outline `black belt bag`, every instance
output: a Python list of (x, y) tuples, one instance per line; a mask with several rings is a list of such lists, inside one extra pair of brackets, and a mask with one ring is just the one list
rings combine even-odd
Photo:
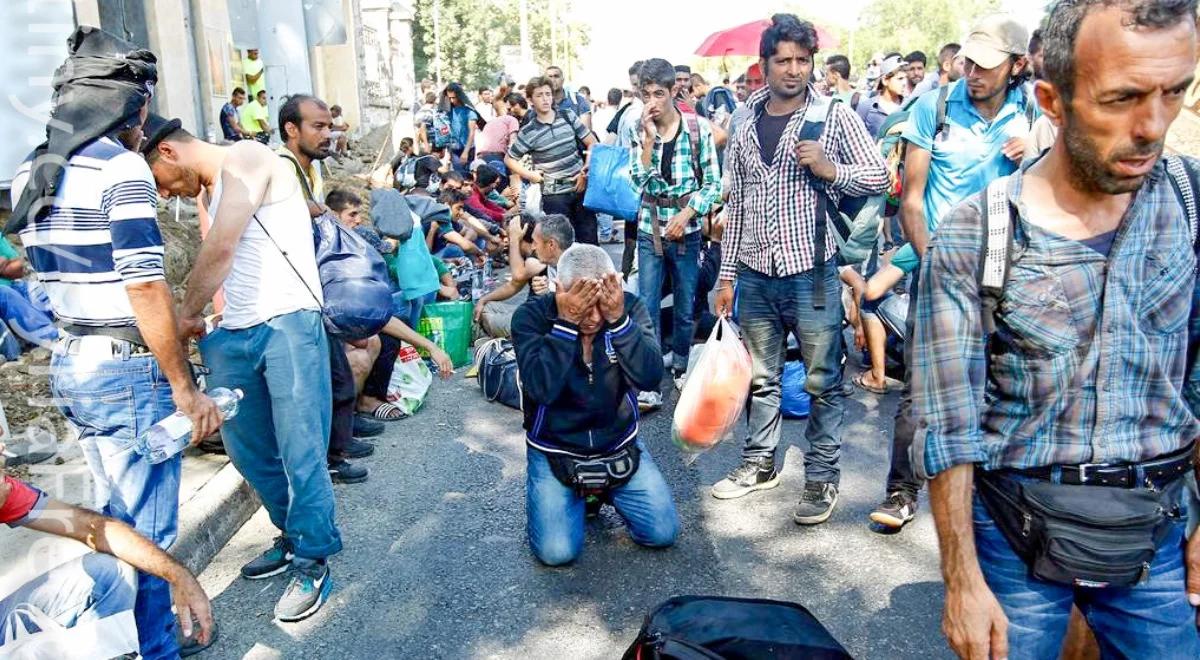
[(1055, 483), (1041, 480), (1020, 480), (1007, 471), (988, 471), (976, 468), (976, 493), (1013, 550), (1028, 566), (1033, 576), (1046, 581), (1078, 587), (1100, 588), (1133, 586), (1145, 580), (1159, 545), (1180, 515), (1179, 505), (1183, 480), (1177, 478), (1153, 488), (1123, 488)]
[(580, 458), (566, 455), (544, 452), (550, 464), (553, 474), (564, 485), (575, 490), (580, 495), (595, 494), (610, 491), (627, 483), (637, 471), (640, 464), (640, 449), (634, 441), (625, 447), (607, 456), (588, 458)]

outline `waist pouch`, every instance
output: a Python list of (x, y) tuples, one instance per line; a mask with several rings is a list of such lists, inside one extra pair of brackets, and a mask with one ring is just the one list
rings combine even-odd
[(1038, 480), (1026, 481), (1016, 479), (1002, 471), (988, 471), (976, 468), (977, 494), (1012, 549), (1028, 566), (1032, 575), (1041, 580), (1078, 587), (1100, 588), (1133, 586), (1145, 580), (1159, 545), (1180, 513), (1178, 508), (1183, 480), (1175, 479), (1161, 490), (1061, 484)]
[(599, 493), (609, 491), (626, 484), (636, 472), (640, 464), (640, 449), (634, 441), (611, 455), (592, 458), (581, 458), (560, 454), (544, 453), (550, 464), (553, 474), (562, 484), (582, 495)]

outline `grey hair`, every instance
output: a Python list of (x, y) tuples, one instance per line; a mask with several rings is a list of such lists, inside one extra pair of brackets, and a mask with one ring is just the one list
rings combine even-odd
[(1121, 8), (1125, 15), (1123, 25), (1126, 29), (1137, 28), (1159, 30), (1175, 26), (1184, 21), (1196, 22), (1197, 0), (1062, 0), (1053, 5), (1043, 23), (1042, 42), (1044, 76), (1069, 101), (1074, 93), (1076, 58), (1074, 51), (1080, 27), (1087, 15), (1094, 10), (1115, 6)]
[(606, 251), (598, 246), (589, 244), (575, 244), (564, 252), (558, 262), (558, 279), (562, 286), (568, 288), (576, 281), (582, 279), (599, 279), (615, 270), (612, 260)]
[(555, 240), (560, 250), (566, 250), (574, 244), (575, 236), (574, 230), (568, 218), (561, 214), (549, 214), (537, 220), (541, 228), (541, 232), (545, 240)]

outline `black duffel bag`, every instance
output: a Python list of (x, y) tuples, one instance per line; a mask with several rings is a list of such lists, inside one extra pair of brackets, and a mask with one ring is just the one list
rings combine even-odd
[(522, 393), (515, 350), (509, 339), (494, 339), (477, 348), (476, 359), (478, 366), (477, 376), (479, 385), (484, 398), (492, 402), (498, 402), (509, 407), (520, 410), (522, 406)]
[(842, 660), (851, 658), (847, 651), (807, 609), (797, 604), (774, 600), (700, 596), (679, 596), (671, 598), (649, 614), (637, 638), (623, 656), (623, 660), (754, 660), (765, 658), (784, 660)]

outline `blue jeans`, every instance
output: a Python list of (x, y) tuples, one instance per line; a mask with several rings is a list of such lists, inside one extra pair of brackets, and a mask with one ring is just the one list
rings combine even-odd
[(459, 259), (467, 257), (465, 251), (459, 246), (451, 244), (447, 244), (441, 249), (435, 252), (434, 255), (441, 259)]
[(973, 508), (974, 534), (979, 563), (987, 583), (1000, 603), (1008, 619), (1009, 658), (1013, 660), (1057, 658), (1068, 627), (1072, 604), (1077, 605), (1086, 618), (1100, 645), (1102, 658), (1154, 658), (1158, 660), (1193, 660), (1200, 656), (1200, 638), (1196, 625), (1196, 610), (1187, 602), (1183, 553), (1185, 521), (1177, 520), (1159, 547), (1147, 581), (1127, 589), (1087, 589), (1046, 582), (1030, 577), (1028, 567), (1014, 552), (979, 499), (975, 496)]
[(59, 332), (50, 316), (36, 306), (27, 296), (21, 292), (25, 289), (12, 286), (0, 286), (0, 322), (4, 323), (19, 337), (29, 344), (46, 346), (58, 338)]
[(613, 216), (605, 213), (596, 213), (598, 232), (598, 237), (601, 242), (607, 242), (612, 239), (614, 220)]
[(208, 387), (240, 388), (245, 393), (237, 415), (223, 424), (223, 437), (230, 459), (259, 495), (273, 523), (292, 544), (297, 558), (319, 560), (341, 551), (342, 543), (335, 519), (333, 491), (326, 460), (331, 426), (332, 402), (329, 346), (319, 312), (299, 310), (241, 330), (219, 329), (200, 340), (200, 350), (210, 371)]
[[(542, 563), (552, 566), (567, 564), (575, 560), (583, 549), (585, 525), (585, 500), (559, 481), (554, 475), (548, 460), (541, 451), (527, 447), (526, 511), (528, 536), (532, 551)], [(624, 520), (634, 542), (647, 547), (668, 547), (674, 544), (679, 530), (678, 518), (670, 489), (645, 446), (639, 438), (638, 445), (642, 450), (639, 468), (630, 481), (610, 493), (613, 505)]]
[[(647, 308), (664, 353), (673, 352), (673, 367), (676, 372), (686, 370), (695, 326), (694, 303), (700, 267), (701, 231), (687, 234), (681, 242), (661, 241), (663, 255), (657, 255), (654, 250), (652, 235), (642, 232), (638, 233), (638, 287), (639, 295)], [(662, 336), (660, 325), (663, 280), (667, 272), (671, 274), (673, 302), (673, 334), (669, 346)]]
[(436, 302), (437, 291), (408, 300), (405, 299), (403, 292), (393, 294), (392, 298), (393, 302), (392, 312), (393, 316), (403, 321), (413, 329), (417, 329), (425, 305)]
[[(137, 573), (132, 567), (110, 555), (99, 553), (88, 553), (38, 575), (11, 593), (0, 598), (0, 655), (4, 655), (4, 640), (13, 633), (9, 626), (18, 615), (17, 609), (32, 607), (48, 615), (59, 625), (66, 628), (87, 624), (134, 609), (137, 592)], [(126, 652), (136, 652), (138, 648), (128, 648)], [(169, 608), (164, 614), (170, 616)]]
[[(105, 515), (124, 521), (165, 550), (171, 547), (177, 536), (181, 459), (179, 455), (156, 466), (132, 448), (140, 433), (175, 411), (170, 384), (152, 356), (94, 358), (83, 355), (64, 354), (65, 343), (59, 343), (51, 360), (51, 390), (63, 414), (79, 434), (79, 443), (95, 482), (95, 508)], [(139, 572), (135, 614), (143, 656), (149, 658), (172, 657), (178, 652), (169, 584), (160, 578)]]
[[(501, 174), (503, 182), (507, 182), (510, 175), (508, 168), (504, 161), (504, 154), (500, 153), (485, 153), (480, 155), (480, 158), (499, 173)], [(508, 184), (504, 183), (501, 187), (504, 187)]]
[(840, 284), (835, 259), (825, 264), (825, 309), (813, 309), (813, 270), (787, 277), (770, 277), (743, 266), (738, 268), (736, 312), (741, 327), (743, 340), (752, 359), (752, 374), (748, 415), (749, 437), (742, 452), (746, 458), (774, 457), (781, 437), (781, 378), (786, 356), (787, 334), (794, 334), (799, 344), (807, 370), (805, 389), (812, 399), (812, 410), (805, 432), (810, 448), (804, 454), (806, 480), (838, 484), (840, 478), (839, 461), (844, 413), (844, 395), (842, 389), (843, 346), (841, 328), (843, 317)]

